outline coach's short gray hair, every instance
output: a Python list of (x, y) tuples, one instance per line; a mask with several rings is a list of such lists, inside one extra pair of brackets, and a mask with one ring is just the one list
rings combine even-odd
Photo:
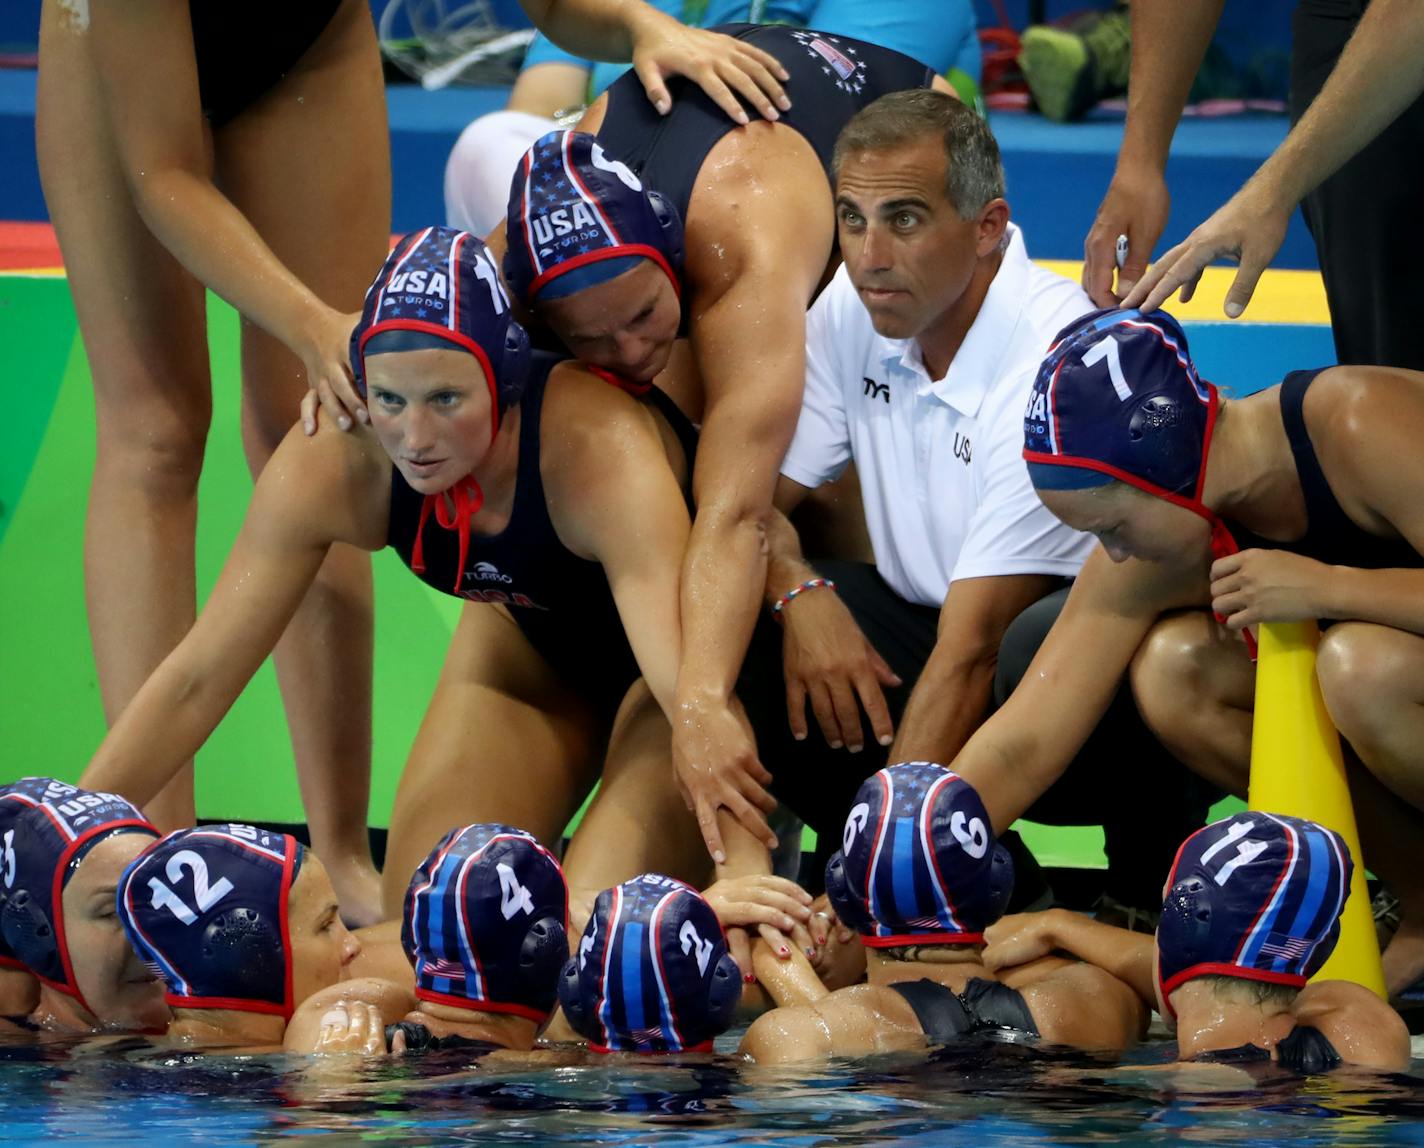
[(947, 160), (945, 196), (964, 220), (976, 217), (991, 200), (1005, 196), (1005, 179), (998, 145), (985, 120), (962, 102), (945, 93), (926, 89), (913, 89), (886, 94), (868, 105), (847, 122), (836, 141), (832, 161), (832, 177), (838, 176), (843, 159), (851, 153), (882, 150), (914, 142), (932, 134), (942, 136)]

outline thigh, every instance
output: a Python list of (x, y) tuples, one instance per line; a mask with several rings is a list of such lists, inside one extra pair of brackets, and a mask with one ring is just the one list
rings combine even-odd
[(86, 34), (76, 30), (69, 6), (47, 0), (42, 11), (40, 67), (37, 80), (36, 149), (46, 202), (59, 241), (94, 384), (101, 445), (115, 433), (129, 433), (136, 441), (158, 446), (178, 435), (200, 445), (207, 432), (210, 406), (203, 288), (151, 233), (137, 212), (120, 162)]
[(711, 879), (711, 864), (695, 818), (686, 807), (675, 781), (671, 763), (669, 724), (654, 698), (640, 679), (629, 691), (611, 736), (598, 793), (585, 814), (564, 858), (571, 898), (571, 937), (580, 934), (598, 892), (647, 871), (678, 877), (701, 889)]
[(498, 822), (526, 830), (556, 849), (564, 828), (596, 776), (605, 730), (594, 711), (556, 677), (509, 617), (490, 604), (466, 603), (433, 696), (400, 781), (392, 814), (382, 896), (388, 913), (397, 913), (411, 873), (445, 832), (467, 824)]
[[(324, 302), (342, 312), (359, 312), (366, 289), (389, 249), (391, 177), (385, 98), (379, 54), (367, 6), (359, 0), (346, 0), (317, 41), (269, 91), (216, 131), (216, 174), (222, 190), (243, 213), (278, 259)], [(245, 425), (269, 451), (295, 421), (306, 382), (301, 359), (266, 333), (245, 321), (242, 328)]]

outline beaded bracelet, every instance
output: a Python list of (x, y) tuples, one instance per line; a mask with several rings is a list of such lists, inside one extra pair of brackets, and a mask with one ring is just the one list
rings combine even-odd
[(837, 587), (835, 582), (828, 578), (816, 577), (807, 580), (787, 592), (772, 604), (771, 609), (774, 614), (780, 614), (785, 607), (798, 596), (807, 591), (822, 587), (833, 590)]

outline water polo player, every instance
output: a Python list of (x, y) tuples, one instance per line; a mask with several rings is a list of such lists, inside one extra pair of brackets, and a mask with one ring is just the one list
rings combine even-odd
[(460, 1048), (474, 1056), (501, 1048), (527, 1052), (557, 1004), (558, 977), (567, 957), (568, 890), (558, 860), (529, 834), (504, 825), (474, 825), (450, 831), (415, 872), (406, 895), (402, 917), (402, 944), (416, 974), (417, 1008), (387, 1030), (392, 1052)]
[[(292, 837), (238, 823), (183, 830), (167, 835), (127, 866), (115, 894), (119, 919), (136, 952), (166, 987), (165, 997), (175, 1016), (167, 1034), (182, 1043), (256, 1048), (282, 1046), (287, 1027), (299, 1005), (346, 978), (348, 967), (360, 951), (360, 944), (341, 922), (335, 893), (320, 861)], [(409, 996), (398, 991), (386, 995), (399, 1001)]]
[(666, 722), (679, 660), (678, 578), (689, 523), (682, 485), (690, 443), (677, 412), (655, 393), (637, 399), (571, 363), (529, 353), (483, 244), (465, 233), (432, 227), (401, 240), (372, 286), (352, 346), (352, 365), (370, 401), (371, 427), (342, 433), (329, 424), (312, 439), (294, 428), (260, 479), (243, 528), (199, 621), (117, 721), (85, 774), (145, 801), (200, 746), (279, 638), (331, 544), (342, 540), (372, 551), (390, 544), (419, 578), (465, 601), (446, 663), (395, 800), (385, 878), (386, 911), (396, 916), (411, 873), (452, 823), (502, 822), (526, 826), (541, 840), (555, 842), (598, 774), (613, 717), (630, 684), (642, 674), (651, 693), (614, 744), (603, 791), (612, 810), (662, 834), (619, 834), (617, 845), (587, 858), (589, 894), (638, 869), (644, 849), (667, 846), (708, 867), (694, 828), (680, 834), (667, 827), (691, 823), (667, 770)]
[(982, 800), (966, 780), (930, 762), (908, 762), (883, 769), (863, 783), (845, 824), (842, 849), (827, 863), (826, 892), (841, 921), (857, 929), (867, 950), (868, 981), (763, 1015), (748, 1030), (741, 1049), (760, 1064), (925, 1048), (985, 1032), (1015, 1040), (1034, 1039), (1086, 1048), (1122, 1049), (1145, 1031), (1146, 1010), (1127, 985), (1093, 965), (1049, 957), (999, 979), (983, 963), (984, 930), (999, 918), (1013, 888), (1013, 866), (1006, 850), (994, 838)]
[(1164, 905), (1155, 938), (1106, 925), (1081, 914), (1058, 909), (1007, 918), (988, 930), (985, 962), (1002, 973), (1053, 952), (1065, 951), (1108, 970), (1132, 986), (1177, 1034), (1179, 1057), (1243, 1064), (1272, 1061), (1306, 1073), (1346, 1064), (1402, 1069), (1409, 1063), (1409, 1035), (1400, 1016), (1362, 985), (1336, 980), (1307, 983), (1324, 966), (1338, 939), (1340, 913), (1350, 893), (1351, 856), (1340, 835), (1308, 820), (1253, 811), (1235, 814), (1197, 831), (1182, 844), (1164, 888)]
[(1351, 770), (1365, 859), (1401, 899), (1405, 921), (1385, 955), (1386, 980), (1396, 992), (1424, 973), (1424, 890), (1417, 843), (1424, 838), (1424, 614), (1416, 605), (1424, 600), (1424, 465), (1415, 446), (1424, 436), (1424, 376), (1406, 371), (1352, 366), (1292, 373), (1280, 384), (1241, 399), (1226, 399), (1197, 373), (1182, 328), (1167, 314), (1115, 311), (1090, 314), (1060, 333), (1039, 374), (1024, 420), (1029, 475), (1045, 504), (1069, 526), (1093, 532), (1101, 539), (1020, 687), (963, 749), (953, 766), (979, 788), (999, 830), (1011, 823), (1059, 776), (1101, 716), (1126, 672), (1143, 717), (1173, 753), (1208, 779), (1245, 794), (1255, 678), (1243, 631), (1253, 623), (1313, 618), (1332, 620), (1319, 648), (1318, 676), (1330, 715), (1363, 768)]
[(50, 778), (29, 778), (10, 786), (5, 801), (25, 807), (6, 823), (3, 858), (4, 899), (0, 912), (0, 932), (9, 951), (37, 977), (42, 989), (30, 1022), (40, 1027), (65, 1031), (125, 1030), (162, 1031), (171, 1019), (160, 985), (131, 948), (114, 913), (115, 890), (124, 867), (152, 843), (159, 834), (132, 804), (114, 794), (91, 792)]
[(701, 93), (682, 91), (670, 116), (645, 115), (635, 77), (625, 76), (594, 103), (573, 133), (550, 133), (537, 142), (516, 170), (505, 228), (491, 237), (513, 295), (532, 308), (578, 358), (640, 384), (656, 379), (702, 427), (693, 488), (698, 507), (684, 572), (683, 656), (678, 682), (674, 760), (714, 857), (723, 850), (712, 812), (723, 805), (770, 845), (774, 839), (760, 811), (773, 808), (753, 740), (730, 698), (760, 605), (765, 570), (763, 535), (779, 466), (796, 425), (803, 385), (805, 311), (838, 261), (829, 168), (836, 134), (857, 111), (888, 91), (946, 85), (925, 66), (899, 53), (848, 38), (786, 27), (729, 25), (724, 30), (776, 57), (790, 75), (796, 103), (778, 122), (735, 126)]

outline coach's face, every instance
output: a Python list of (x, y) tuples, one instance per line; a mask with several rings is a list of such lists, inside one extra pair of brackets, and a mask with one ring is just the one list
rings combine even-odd
[(842, 160), (835, 184), (839, 244), (848, 273), (880, 336), (899, 339), (916, 338), (938, 323), (951, 319), (981, 261), (997, 253), (1009, 213), (1004, 199), (992, 199), (975, 218), (964, 219), (946, 196), (947, 155), (939, 135), (927, 135), (922, 139), (888, 148), (849, 153)]

